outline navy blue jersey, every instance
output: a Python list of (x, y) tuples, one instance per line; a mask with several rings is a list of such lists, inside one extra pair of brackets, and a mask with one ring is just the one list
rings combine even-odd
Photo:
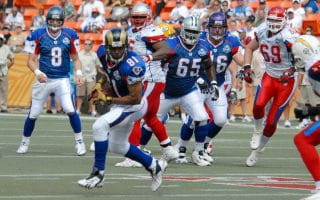
[(209, 40), (209, 36), (207, 32), (202, 32), (201, 37), (200, 35), (201, 40), (206, 40), (207, 42), (207, 48), (211, 50), (211, 55), (210, 55), (212, 60), (216, 65), (216, 75), (217, 85), (220, 86), (225, 82), (225, 73), (235, 54), (239, 51), (239, 46), (240, 48), (241, 44), (238, 38), (228, 33), (227, 34), (224, 40), (220, 43), (216, 45), (215, 45)]
[(180, 97), (187, 94), (196, 88), (195, 84), (198, 74), (202, 67), (203, 60), (209, 59), (210, 51), (204, 43), (206, 41), (200, 41), (190, 50), (185, 47), (181, 40), (179, 36), (176, 36), (165, 39), (170, 48), (173, 54), (169, 61), (168, 70), (166, 78), (166, 87), (164, 92), (167, 98), (175, 98)]
[(31, 33), (27, 38), (25, 44), (25, 51), (32, 54), (39, 54), (39, 69), (46, 74), (48, 78), (69, 78), (70, 64), (71, 54), (77, 54), (79, 49), (79, 38), (77, 34), (74, 30), (67, 28), (62, 28), (61, 33), (55, 38), (48, 33), (47, 27), (43, 27), (36, 30)]
[(143, 80), (146, 68), (143, 59), (136, 54), (132, 51), (128, 51), (126, 57), (118, 64), (113, 66), (107, 61), (107, 57), (104, 44), (97, 49), (97, 54), (109, 81), (113, 91), (118, 97), (121, 97), (129, 95), (128, 84), (134, 84)]

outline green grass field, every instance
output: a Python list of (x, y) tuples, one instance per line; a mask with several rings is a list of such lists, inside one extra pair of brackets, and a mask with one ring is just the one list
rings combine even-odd
[[(232, 200), (272, 200), (276, 199), (283, 200), (294, 200), (310, 195), (310, 189), (313, 188), (313, 183), (299, 156), (292, 141), (293, 137), (298, 130), (294, 129), (285, 129), (280, 126), (276, 134), (272, 139), (257, 165), (252, 168), (246, 167), (244, 163), (250, 152), (249, 147), (249, 141), (253, 128), (252, 124), (247, 124), (239, 122), (225, 128), (216, 138), (214, 143), (215, 157), (215, 163), (208, 167), (199, 167), (193, 164), (182, 165), (170, 163), (165, 175), (162, 186), (157, 192), (152, 192), (150, 188), (151, 180), (149, 175), (143, 168), (120, 168), (114, 167), (115, 163), (124, 160), (120, 155), (108, 154), (106, 180), (104, 187), (91, 190), (83, 189), (76, 184), (77, 180), (88, 175), (91, 169), (93, 160), (93, 153), (89, 152), (83, 157), (75, 156), (74, 147), (74, 138), (70, 127), (68, 117), (57, 115), (50, 116), (46, 115), (41, 116), (37, 123), (31, 142), (28, 154), (18, 156), (15, 152), (20, 142), (22, 130), (26, 114), (16, 115), (0, 115), (0, 199), (46, 199), (83, 200), (87, 199), (138, 200), (150, 199), (154, 200), (163, 199), (182, 200), (197, 199)], [(83, 131), (87, 148), (88, 149), (92, 139), (91, 127), (94, 119), (89, 117), (82, 117)], [(176, 120), (171, 120), (167, 127), (168, 132), (171, 136), (175, 145), (179, 132), (180, 122)], [(154, 156), (159, 157), (162, 153), (154, 136), (148, 147)], [(193, 140), (188, 147), (188, 155), (192, 152)]]

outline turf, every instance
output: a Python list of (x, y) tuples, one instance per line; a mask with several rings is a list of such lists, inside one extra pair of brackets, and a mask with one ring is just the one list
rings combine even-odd
[[(191, 163), (183, 165), (170, 163), (165, 175), (162, 187), (157, 192), (152, 192), (150, 188), (151, 180), (149, 175), (143, 168), (118, 168), (113, 165), (123, 159), (120, 155), (108, 154), (106, 180), (104, 187), (90, 190), (79, 187), (76, 181), (88, 175), (92, 167), (93, 153), (89, 152), (83, 157), (75, 156), (73, 136), (68, 118), (59, 115), (54, 116), (44, 115), (37, 121), (36, 128), (31, 141), (30, 151), (25, 155), (19, 155), (15, 153), (20, 141), (25, 115), (15, 114), (16, 115), (2, 114), (0, 118), (0, 199), (64, 199), (68, 200), (103, 199), (147, 200), (169, 199), (178, 200), (195, 199), (234, 200), (268, 200), (272, 199), (289, 200), (299, 199), (310, 194), (313, 184), (310, 176), (303, 164), (293, 144), (292, 138), (298, 130), (293, 128), (287, 129), (280, 127), (255, 167), (250, 168), (245, 166), (245, 161), (250, 152), (249, 147), (249, 142), (253, 128), (252, 124), (238, 122), (224, 128), (214, 141), (215, 163), (208, 167), (199, 167)], [(83, 130), (87, 149), (92, 141), (92, 134), (91, 127), (94, 119), (89, 117), (82, 117)], [(178, 138), (180, 122), (172, 119), (166, 127), (175, 144)], [(161, 151), (154, 136), (148, 148), (155, 157), (160, 157)], [(188, 147), (188, 156), (192, 151), (193, 140)]]

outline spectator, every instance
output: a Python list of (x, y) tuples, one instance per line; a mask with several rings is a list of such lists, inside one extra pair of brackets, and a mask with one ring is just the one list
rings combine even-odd
[(155, 11), (154, 19), (155, 19), (160, 16), (160, 14), (162, 10), (165, 6), (166, 5), (166, 1), (164, 0), (156, 0)]
[(237, 20), (240, 24), (245, 23), (245, 21), (249, 16), (253, 15), (253, 11), (251, 7), (250, 7), (246, 4), (245, 0), (237, 0), (238, 4), (239, 5), (235, 6), (233, 14), (233, 18)]
[(266, 17), (267, 15), (267, 11), (266, 13), (265, 9), (258, 9), (256, 13), (255, 22), (253, 24), (254, 27), (258, 27), (260, 25), (264, 22), (265, 22)]
[(129, 15), (129, 9), (126, 7), (118, 6), (116, 6), (112, 8), (110, 19), (113, 21), (120, 21), (122, 19), (128, 19)]
[(81, 31), (84, 32), (95, 32), (97, 33), (101, 31), (104, 27), (106, 23), (104, 16), (99, 13), (99, 9), (98, 8), (94, 8), (93, 10), (92, 8), (92, 13), (90, 17), (85, 18), (82, 24), (81, 25)]
[(73, 20), (73, 19), (75, 15), (75, 10), (73, 5), (70, 1), (69, 3), (68, 0), (60, 0), (60, 5), (64, 13), (65, 21), (68, 21)]
[(222, 12), (221, 5), (221, 4), (220, 0), (211, 0), (209, 4), (209, 6), (207, 6), (207, 10), (205, 15), (203, 16), (201, 20), (204, 22), (214, 13), (218, 12)]
[(7, 106), (8, 86), (8, 78), (7, 76), (8, 72), (8, 68), (9, 68), (13, 65), (14, 61), (12, 52), (9, 49), (4, 43), (5, 39), (3, 35), (0, 35), (0, 111), (3, 112), (8, 112), (7, 110)]
[(251, 39), (254, 38), (254, 31), (253, 24), (255, 20), (255, 17), (253, 16), (249, 16), (245, 22), (246, 28), (246, 37), (250, 37)]
[(222, 11), (224, 12), (228, 19), (232, 17), (233, 15), (233, 11), (230, 7), (229, 2), (227, 0), (223, 0), (221, 4)]
[(295, 16), (295, 13), (293, 9), (291, 8), (290, 7), (287, 11), (288, 16), (287, 18), (287, 22), (288, 26), (292, 28), (294, 30), (299, 33), (302, 27), (302, 23), (303, 19), (302, 20), (301, 16)]
[(196, 1), (194, 5), (191, 9), (190, 11), (190, 15), (196, 17), (200, 19), (203, 18), (204, 15), (206, 11), (206, 6), (204, 0), (196, 0)]
[(34, 29), (40, 28), (42, 26), (46, 24), (46, 16), (44, 14), (44, 10), (41, 8), (39, 8), (38, 11), (38, 16), (34, 16), (33, 20), (32, 25)]
[(117, 0), (119, 1), (115, 1), (113, 5), (114, 8), (116, 6), (125, 7), (129, 9), (127, 10), (131, 9), (131, 3), (128, 2), (130, 1), (124, 0)]
[(171, 11), (170, 16), (170, 21), (171, 19), (173, 23), (181, 22), (183, 19), (189, 16), (189, 12), (188, 8), (184, 5), (183, 4), (183, 0), (176, 0), (176, 7)]
[[(90, 95), (96, 83), (97, 67), (98, 69), (102, 67), (96, 53), (92, 51), (93, 41), (89, 40), (85, 40), (84, 44), (85, 44), (84, 48), (85, 49), (80, 51), (79, 56), (82, 66), (82, 70), (84, 73), (84, 84), (77, 86), (77, 111), (80, 115), (81, 108), (85, 97)], [(97, 113), (95, 107), (95, 105), (90, 102), (89, 103), (89, 109), (91, 112), (92, 117), (97, 115)]]
[(238, 39), (239, 37), (239, 33), (237, 29), (237, 24), (235, 20), (230, 20), (229, 22), (229, 26), (228, 26), (230, 34), (237, 37)]
[(292, 3), (293, 3), (292, 6), (294, 7), (292, 7), (294, 14), (295, 17), (301, 17), (303, 19), (305, 16), (305, 11), (303, 7), (302, 8), (301, 0), (293, 0)]
[(84, 9), (85, 5), (90, 1), (88, 0), (83, 0), (83, 1), (80, 5), (78, 9), (76, 18), (75, 19), (77, 22), (79, 19), (83, 20)]
[(306, 13), (317, 13), (319, 10), (317, 3), (317, 1), (315, 0), (303, 0), (302, 5), (303, 3)]
[(10, 14), (6, 17), (5, 22), (5, 23), (10, 29), (11, 30), (15, 30), (18, 23), (20, 26), (21, 24), (23, 31), (25, 27), (24, 23), (24, 19), (21, 13), (17, 11), (19, 10), (18, 9), (17, 7), (13, 7)]
[(83, 19), (90, 17), (91, 17), (92, 13), (92, 11), (94, 8), (98, 8), (100, 14), (103, 16), (105, 15), (105, 9), (103, 3), (99, 0), (88, 0), (88, 2), (84, 5), (83, 10)]
[(7, 44), (10, 48), (11, 51), (15, 53), (21, 53), (23, 50), (24, 44), (26, 37), (25, 33), (23, 33), (22, 26), (23, 25), (17, 24), (16, 25), (15, 34), (11, 36)]
[(10, 27), (7, 26), (3, 27), (3, 36), (4, 34), (5, 42), (3, 43), (7, 44), (8, 41), (11, 36), (9, 29), (9, 28)]
[(258, 11), (258, 10), (262, 10), (266, 13), (268, 13), (269, 8), (268, 8), (266, 4), (266, 0), (259, 0), (259, 5), (257, 11), (256, 12), (256, 16)]

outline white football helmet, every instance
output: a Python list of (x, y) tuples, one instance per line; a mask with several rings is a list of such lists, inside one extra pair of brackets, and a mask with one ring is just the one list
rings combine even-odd
[(151, 24), (151, 11), (148, 5), (143, 3), (137, 3), (132, 9), (130, 14), (130, 18), (131, 24), (135, 29), (139, 30), (143, 28), (149, 24), (150, 22)]
[(286, 12), (284, 8), (277, 6), (278, 7), (274, 7), (269, 10), (267, 16), (266, 20), (268, 27), (269, 31), (273, 32), (271, 33), (276, 33), (283, 29), (286, 23)]
[(200, 24), (199, 19), (193, 16), (192, 16), (185, 18), (182, 23), (180, 35), (184, 43), (188, 45), (194, 45), (198, 42), (200, 34), (201, 29), (201, 25)]
[(292, 51), (294, 58), (295, 66), (299, 68), (305, 68), (306, 62), (313, 59), (315, 57), (319, 57), (320, 51), (320, 44), (319, 40), (315, 37), (311, 35), (302, 35), (298, 37), (297, 37), (292, 47)]

